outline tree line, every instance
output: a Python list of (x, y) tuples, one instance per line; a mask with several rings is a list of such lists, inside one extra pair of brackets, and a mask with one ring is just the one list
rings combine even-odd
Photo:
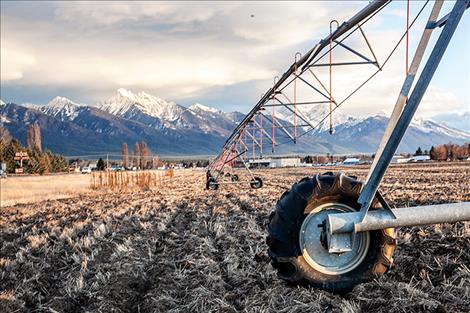
[(144, 141), (134, 143), (133, 150), (129, 151), (128, 143), (122, 143), (122, 165), (126, 168), (131, 168), (135, 167), (139, 169), (150, 169), (159, 167), (163, 165), (163, 163), (157, 155), (150, 156), (150, 151), (146, 142)]
[(51, 172), (61, 172), (68, 171), (68, 164), (66, 159), (62, 156), (58, 154), (54, 154), (50, 151), (42, 151), (41, 142), (41, 132), (38, 124), (34, 123), (29, 126), (26, 139), (27, 147), (22, 146), (18, 139), (12, 137), (6, 127), (0, 126), (0, 163), (5, 163), (7, 173), (14, 173), (16, 168), (20, 167), (20, 161), (14, 159), (17, 152), (25, 152), (28, 154), (28, 158), (23, 160), (22, 163), (24, 173), (34, 174), (37, 173), (42, 175)]
[[(470, 143), (467, 143), (460, 145), (452, 143), (448, 143), (430, 147), (430, 150), (424, 150), (420, 147), (416, 150), (414, 154), (410, 153), (402, 154), (402, 156), (408, 158), (413, 155), (415, 156), (428, 155), (431, 160), (440, 161), (455, 161), (467, 159), (470, 155)], [(307, 155), (300, 160), (305, 163), (309, 163), (324, 164), (328, 162), (341, 162), (345, 160), (347, 156), (338, 156), (328, 153), (325, 155)], [(370, 161), (374, 158), (375, 154), (370, 155), (360, 154), (353, 155), (353, 154), (347, 157), (356, 157), (364, 161)]]
[(429, 151), (429, 155), (432, 160), (441, 161), (451, 161), (462, 160), (467, 159), (470, 155), (470, 143), (466, 143), (462, 145), (452, 144), (454, 143), (447, 143), (449, 144), (444, 144), (436, 146), (432, 146)]

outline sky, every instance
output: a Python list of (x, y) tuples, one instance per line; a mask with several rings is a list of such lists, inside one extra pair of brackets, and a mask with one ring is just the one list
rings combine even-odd
[[(345, 21), (368, 3), (367, 1), (259, 2), (157, 2), (15, 1), (1, 1), (1, 79), (0, 98), (6, 102), (44, 104), (56, 96), (65, 96), (77, 102), (91, 104), (110, 97), (115, 90), (122, 87), (137, 92), (142, 90), (167, 100), (171, 100), (186, 106), (198, 102), (224, 110), (247, 112), (272, 85), (274, 76), (282, 74), (292, 63), (296, 52), (305, 52), (329, 33), (330, 20)], [(470, 13), (466, 12), (420, 106), (417, 116), (428, 117), (445, 113), (470, 111)], [(345, 113), (361, 116), (391, 111), (405, 76), (405, 51), (403, 43), (381, 73), (362, 91), (355, 95), (340, 109)], [(379, 62), (383, 61), (406, 28), (406, 1), (398, 1), (391, 4), (363, 27), (377, 55)], [(343, 68), (334, 71), (335, 94), (339, 99), (370, 70)], [(414, 50), (432, 5), (430, 2), (410, 32), (410, 56)], [(411, 1), (411, 17), (415, 16), (425, 1)], [(350, 45), (361, 51), (366, 46), (357, 38), (351, 38)], [(451, 9), (452, 2), (446, 2), (441, 12), (441, 17)], [(328, 78), (320, 69), (318, 75), (324, 79)], [(437, 39), (439, 30), (433, 36), (432, 43)]]

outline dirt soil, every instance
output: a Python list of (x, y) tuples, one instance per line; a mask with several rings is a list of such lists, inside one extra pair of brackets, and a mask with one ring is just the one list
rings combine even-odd
[[(0, 312), (308, 312), (470, 312), (470, 222), (399, 229), (398, 234), (399, 243), (395, 256), (395, 266), (384, 276), (375, 281), (357, 286), (352, 292), (344, 296), (334, 295), (317, 289), (288, 286), (278, 278), (267, 255), (265, 224), (280, 195), (302, 177), (331, 170), (326, 168), (264, 170), (257, 173), (266, 183), (260, 190), (249, 189), (247, 182), (241, 186), (224, 185), (217, 191), (204, 191), (205, 173), (192, 171), (176, 177), (159, 190), (82, 195), (78, 197), (3, 208), (0, 212)], [(392, 207), (470, 201), (470, 163), (429, 165), (425, 164), (392, 166), (381, 189)], [(365, 179), (367, 167), (332, 168)], [(245, 172), (239, 171), (242, 180), (247, 178)]]

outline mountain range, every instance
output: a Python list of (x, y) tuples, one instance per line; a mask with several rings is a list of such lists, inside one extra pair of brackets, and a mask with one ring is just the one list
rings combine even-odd
[[(12, 135), (24, 144), (29, 124), (36, 122), (40, 125), (43, 145), (46, 149), (69, 156), (92, 156), (105, 153), (120, 153), (122, 143), (126, 142), (131, 146), (138, 141), (146, 141), (152, 152), (167, 156), (212, 155), (217, 153), (226, 139), (245, 115), (239, 112), (226, 112), (198, 103), (185, 107), (174, 102), (164, 100), (144, 92), (134, 93), (121, 87), (107, 99), (92, 105), (77, 103), (65, 97), (56, 97), (46, 105), (5, 103), (0, 100), (0, 124), (7, 128)], [(299, 153), (306, 154), (374, 152), (389, 118), (382, 114), (361, 118), (351, 116), (337, 112), (333, 113), (334, 135), (329, 134), (329, 120), (320, 120), (328, 113), (326, 105), (302, 107), (302, 115), (315, 129), (299, 139), (298, 144), (288, 144), (280, 146), (275, 153)], [(470, 134), (431, 120), (413, 120), (400, 146), (399, 151), (413, 152), (420, 145), (424, 151), (434, 145), (451, 142), (458, 143), (470, 142)], [(292, 115), (278, 110), (275, 115), (283, 126), (292, 127), (293, 122)], [(275, 138), (282, 138), (283, 133), (278, 127), (275, 132)], [(269, 120), (265, 120), (263, 125), (269, 129)]]

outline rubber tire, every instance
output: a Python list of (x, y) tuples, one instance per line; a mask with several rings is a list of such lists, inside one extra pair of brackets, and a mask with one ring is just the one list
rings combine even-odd
[(254, 177), (253, 180), (250, 181), (250, 187), (254, 189), (258, 189), (262, 187), (263, 186), (263, 182), (261, 178), (259, 177)]
[(239, 176), (237, 174), (233, 174), (232, 176), (231, 174), (231, 181), (234, 182), (239, 181)]
[(224, 174), (225, 177), (229, 177), (232, 175), (228, 172)]
[[(358, 266), (349, 272), (339, 275), (329, 275), (313, 269), (306, 261), (302, 255), (299, 243), (299, 235), (301, 226), (308, 213), (320, 205), (333, 202), (346, 204), (359, 211), (360, 207), (357, 201), (362, 185), (356, 178), (345, 176), (344, 174), (328, 172), (314, 177), (306, 177), (298, 183), (294, 184), (291, 190), (283, 194), (277, 203), (275, 211), (269, 217), (267, 244), (268, 244), (268, 253), (272, 261), (272, 265), (278, 272), (278, 276), (289, 283), (299, 285), (308, 285), (331, 292), (341, 294), (349, 292), (358, 284), (369, 281), (384, 274), (393, 264), (393, 253), (396, 247), (396, 234), (392, 228), (370, 232), (370, 245), (366, 257)], [(370, 209), (382, 208), (375, 198)]]
[(206, 185), (206, 189), (215, 190), (217, 190), (219, 187), (219, 185), (214, 177), (209, 177), (207, 180)]

